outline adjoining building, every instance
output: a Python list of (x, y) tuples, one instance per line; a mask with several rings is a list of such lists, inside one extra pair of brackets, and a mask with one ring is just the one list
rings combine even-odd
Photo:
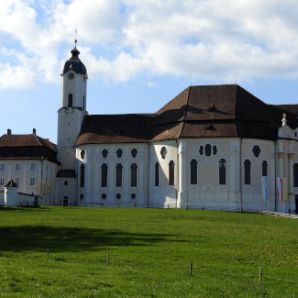
[[(48, 204), (83, 206), (159, 207), (182, 208), (205, 208), (239, 210), (265, 210), (287, 212), (298, 212), (298, 105), (270, 105), (263, 102), (239, 86), (235, 85), (194, 86), (188, 87), (157, 112), (149, 114), (89, 115), (86, 110), (87, 71), (79, 56), (80, 52), (75, 47), (71, 52), (71, 58), (66, 61), (62, 74), (62, 95), (61, 106), (58, 112), (58, 130), (57, 149), (53, 143), (43, 144), (49, 155), (43, 155), (41, 169), (46, 166), (45, 159), (56, 175), (39, 176), (42, 182), (47, 176), (56, 186), (46, 198)], [(1, 172), (1, 166), (10, 154), (10, 164), (17, 164), (18, 155), (2, 149), (1, 140), (10, 134), (0, 137), (0, 184), (3, 178), (3, 185), (10, 179), (17, 179), (15, 175)], [(33, 191), (28, 184), (31, 169), (26, 165), (26, 178), (20, 186)]]

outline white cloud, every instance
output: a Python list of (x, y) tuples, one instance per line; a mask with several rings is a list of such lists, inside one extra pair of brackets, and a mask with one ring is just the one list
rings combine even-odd
[(74, 0), (70, 1), (26, 0), (8, 0), (0, 2), (0, 38), (3, 33), (15, 42), (8, 42), (2, 37), (3, 49), (10, 52), (18, 63), (12, 63), (1, 60), (0, 74), (7, 81), (0, 84), (0, 88), (9, 88), (27, 86), (39, 81), (56, 82), (62, 62), (67, 58), (66, 47), (70, 49), (76, 28), (79, 32), (79, 44), (82, 59), (87, 67), (90, 77), (111, 80), (125, 81), (144, 72), (152, 76), (159, 75), (192, 76), (197, 78), (229, 81), (237, 75), (238, 79), (247, 79), (261, 77), (298, 77), (298, 44), (294, 41), (298, 40), (298, 8), (295, 0), (240, 0), (236, 1), (232, 0), (166, 0), (162, 1), (150, 0)]

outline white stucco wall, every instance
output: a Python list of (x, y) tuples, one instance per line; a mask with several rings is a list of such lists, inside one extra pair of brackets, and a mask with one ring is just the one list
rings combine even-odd
[[(147, 172), (148, 164), (148, 144), (135, 143), (125, 144), (120, 144), (86, 145), (77, 147), (76, 151), (78, 180), (77, 181), (77, 189), (78, 205), (89, 206), (106, 206), (139, 207), (147, 207), (148, 194), (147, 187), (148, 176)], [(130, 167), (134, 162), (137, 166), (137, 186), (133, 188), (130, 184)], [(105, 163), (108, 167), (108, 176), (107, 187), (101, 187), (101, 166)], [(116, 166), (119, 162), (122, 166), (122, 187), (116, 187)], [(82, 164), (85, 165), (85, 180), (84, 187), (80, 187), (80, 168)], [(123, 151), (122, 155), (119, 159), (116, 153), (119, 148)], [(132, 157), (131, 152), (134, 149), (138, 150), (135, 158)], [(105, 159), (102, 155), (102, 150), (107, 150), (108, 154)], [(83, 149), (85, 153), (83, 160), (80, 155)], [(135, 199), (130, 198), (132, 194), (135, 194)], [(101, 198), (103, 194), (107, 195), (105, 199)], [(121, 199), (117, 199), (117, 194), (121, 195)]]
[(0, 160), (0, 190), (3, 190), (4, 186), (12, 179), (18, 184), (18, 191), (22, 193), (31, 194), (39, 194), (42, 186), (46, 184), (49, 189), (44, 198), (45, 204), (54, 204), (55, 196), (55, 188), (57, 167), (56, 163), (46, 160)]

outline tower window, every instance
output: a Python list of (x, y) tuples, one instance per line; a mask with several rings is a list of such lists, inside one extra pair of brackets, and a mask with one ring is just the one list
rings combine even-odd
[(244, 182), (246, 185), (250, 185), (251, 183), (251, 162), (249, 160), (245, 160), (244, 165)]
[(226, 160), (224, 159), (220, 159), (219, 164), (219, 184), (221, 185), (225, 185), (226, 183)]
[(80, 187), (82, 188), (84, 187), (85, 177), (85, 166), (82, 164), (80, 167)]
[(134, 162), (131, 166), (131, 187), (136, 187), (137, 185), (137, 166)]
[(174, 163), (175, 162), (171, 161), (169, 163), (169, 185), (174, 185)]
[(68, 96), (68, 107), (73, 107), (73, 96), (74, 95), (70, 94)]
[(157, 161), (155, 164), (155, 186), (159, 186), (159, 164)]
[(194, 158), (192, 161), (191, 159), (190, 165), (191, 171), (190, 175), (191, 173), (191, 184), (197, 184), (197, 162)]
[(116, 166), (116, 187), (121, 187), (122, 185), (122, 168), (123, 168), (121, 164), (119, 162)]
[(102, 164), (101, 169), (101, 187), (107, 187), (107, 180), (108, 168), (107, 164)]

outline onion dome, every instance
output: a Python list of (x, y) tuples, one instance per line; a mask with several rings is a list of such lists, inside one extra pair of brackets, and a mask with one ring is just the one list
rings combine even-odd
[(86, 67), (85, 66), (79, 58), (80, 51), (76, 48), (76, 44), (75, 46), (71, 51), (72, 56), (66, 61), (64, 66), (63, 73), (64, 74), (68, 73), (67, 72), (72, 70), (73, 71), (78, 74), (81, 74), (86, 75), (87, 73)]

